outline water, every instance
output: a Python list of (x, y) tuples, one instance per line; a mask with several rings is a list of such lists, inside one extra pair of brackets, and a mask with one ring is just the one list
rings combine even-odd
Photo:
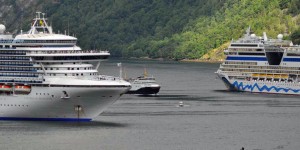
[[(158, 96), (150, 96), (146, 97), (131, 95), (125, 95), (92, 122), (86, 123), (44, 122), (0, 121), (0, 149), (27, 149), (40, 150), (65, 149), (80, 150), (84, 149), (123, 150), (158, 150), (162, 149), (169, 150), (240, 150), (242, 146), (247, 150), (297, 150), (300, 146), (300, 102), (299, 97), (269, 94), (256, 94), (237, 92), (227, 92), (223, 84), (214, 74), (220, 64), (198, 63), (186, 63), (155, 61), (110, 60), (101, 64), (101, 73), (118, 76), (119, 70), (116, 63), (122, 62), (128, 77), (136, 77), (142, 74), (146, 66), (149, 74), (154, 75), (162, 87)], [(180, 101), (184, 102), (184, 107), (177, 107)]]

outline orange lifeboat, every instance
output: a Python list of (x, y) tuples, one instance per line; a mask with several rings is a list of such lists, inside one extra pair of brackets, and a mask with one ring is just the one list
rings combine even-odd
[(3, 91), (8, 92), (12, 91), (12, 86), (10, 85), (0, 85), (0, 91)]
[(30, 92), (31, 90), (31, 86), (25, 85), (16, 85), (15, 88), (15, 92)]

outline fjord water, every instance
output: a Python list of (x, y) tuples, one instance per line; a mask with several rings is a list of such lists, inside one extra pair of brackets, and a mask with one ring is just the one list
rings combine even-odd
[[(110, 60), (101, 64), (100, 73), (118, 76), (120, 72), (116, 63), (121, 62), (128, 77), (136, 77), (142, 74), (147, 67), (148, 74), (155, 76), (162, 89), (157, 96), (147, 96), (125, 95), (92, 122), (85, 123), (47, 122), (5, 121), (0, 121), (0, 149), (68, 149), (77, 150), (81, 149), (126, 150), (155, 150), (160, 149), (181, 150), (185, 149), (194, 150), (240, 150), (243, 146), (247, 150), (271, 150), (278, 149), (295, 150), (300, 148), (300, 96), (265, 94), (255, 94), (239, 92), (228, 92), (223, 84), (214, 73), (220, 64), (204, 63), (184, 63), (169, 61), (149, 61), (127, 60)], [(179, 101), (183, 101), (184, 107), (178, 107)]]

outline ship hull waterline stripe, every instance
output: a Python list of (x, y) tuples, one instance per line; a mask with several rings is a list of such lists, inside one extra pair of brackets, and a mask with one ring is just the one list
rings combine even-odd
[(228, 60), (237, 60), (252, 61), (267, 61), (267, 58), (265, 57), (237, 57), (229, 56), (225, 59)]
[(286, 62), (300, 62), (300, 58), (284, 58), (283, 61)]
[(88, 122), (92, 120), (93, 119), (87, 118), (27, 118), (23, 117), (25, 118), (21, 117), (0, 117), (0, 120), (9, 121), (57, 121), (72, 122)]

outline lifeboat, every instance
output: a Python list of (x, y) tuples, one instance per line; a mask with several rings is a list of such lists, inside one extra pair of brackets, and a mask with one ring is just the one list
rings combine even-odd
[(31, 86), (25, 85), (16, 85), (14, 90), (16, 91), (14, 92), (30, 92), (31, 90)]
[(8, 92), (12, 91), (12, 86), (10, 85), (0, 85), (0, 91)]

